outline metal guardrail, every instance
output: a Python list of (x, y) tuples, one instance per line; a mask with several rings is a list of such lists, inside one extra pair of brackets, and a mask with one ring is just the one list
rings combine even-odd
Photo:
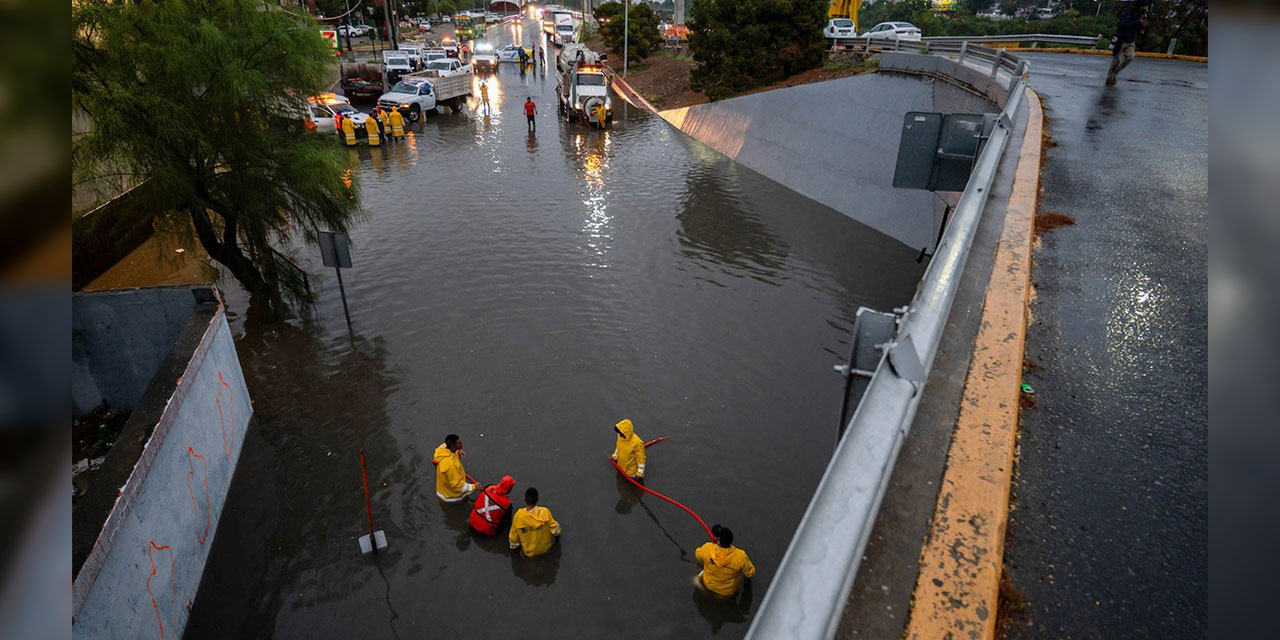
[(1031, 44), (1033, 49), (1037, 46), (1054, 44), (1097, 48), (1103, 35), (1087, 36), (1044, 34), (1019, 34), (984, 36), (939, 36), (922, 38), (918, 41), (911, 41), (892, 39), (874, 39), (866, 37), (831, 39), (833, 48), (859, 50), (866, 52), (878, 50), (901, 51), (911, 51), (923, 48), (931, 49), (941, 45), (950, 45), (994, 43), (1006, 43)]
[[(1006, 104), (975, 165), (952, 219), (909, 306), (894, 311), (899, 315), (896, 336), (883, 347), (881, 359), (860, 403), (834, 453), (747, 634), (748, 639), (761, 640), (779, 638), (830, 638), (835, 635), (899, 451), (913, 420), (928, 372), (932, 365), (997, 168), (1008, 143), (1026, 83), (1027, 63), (1014, 60), (1016, 73), (1009, 80)], [(996, 53), (993, 74), (1005, 66), (1007, 55)], [(961, 44), (968, 56), (978, 47)]]

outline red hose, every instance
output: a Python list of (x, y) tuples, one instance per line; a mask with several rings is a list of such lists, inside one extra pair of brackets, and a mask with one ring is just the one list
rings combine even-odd
[[(715, 537), (706, 523), (694, 512), (684, 505), (660, 493), (648, 488), (626, 474), (616, 461), (610, 457), (609, 461), (620, 474), (631, 483), (645, 492), (676, 506), (690, 515), (700, 524), (711, 540), (715, 540)], [(662, 436), (644, 444), (646, 448), (649, 446), (665, 440), (668, 436)]]

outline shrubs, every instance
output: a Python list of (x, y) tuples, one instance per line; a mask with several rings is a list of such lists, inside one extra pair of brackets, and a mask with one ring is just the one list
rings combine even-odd
[(639, 62), (651, 55), (663, 40), (658, 28), (658, 18), (648, 3), (634, 3), (630, 6), (629, 17), (624, 21), (624, 6), (618, 2), (608, 2), (598, 6), (593, 13), (600, 25), (600, 35), (606, 47), (614, 54), (623, 55), (624, 49), (624, 24), (628, 36), (625, 48), (630, 62)]
[(826, 43), (821, 31), (827, 20), (828, 0), (700, 0), (691, 6), (689, 48), (697, 65), (691, 73), (691, 88), (702, 91), (711, 99), (722, 99), (752, 88), (772, 83), (822, 64)]

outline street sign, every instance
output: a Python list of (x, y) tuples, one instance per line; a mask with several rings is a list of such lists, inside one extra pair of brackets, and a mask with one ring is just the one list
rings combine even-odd
[(324, 266), (331, 267), (352, 268), (348, 239), (345, 234), (333, 232), (319, 232), (319, 243)]
[(320, 33), (322, 37), (329, 41), (334, 49), (340, 49), (337, 30), (331, 29), (321, 29)]

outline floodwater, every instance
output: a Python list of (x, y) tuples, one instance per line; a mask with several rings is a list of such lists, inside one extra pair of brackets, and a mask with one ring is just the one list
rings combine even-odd
[[(406, 141), (382, 149), (354, 149), (366, 214), (351, 230), (354, 268), (343, 273), (353, 326), (347, 329), (335, 279), (309, 248), (304, 257), (320, 299), (312, 311), (288, 322), (259, 323), (239, 290), (223, 285), (256, 412), (187, 630), (187, 637), (493, 637), (524, 633), (532, 637), (738, 637), (745, 633), (834, 447), (842, 384), (832, 367), (846, 357), (854, 314), (861, 304), (885, 310), (906, 303), (921, 272), (915, 251), (734, 163), (650, 115), (619, 104), (615, 124), (607, 132), (568, 124), (555, 118), (554, 77), (503, 66), (490, 82), (493, 112), (486, 118), (474, 102), (464, 113), (428, 116)], [(530, 560), (507, 551), (505, 535), (487, 540), (468, 532), (466, 504), (442, 505), (434, 495), (433, 449), (452, 431), (463, 436), (467, 470), (483, 482), (514, 475), (516, 497), (535, 485), (565, 531), (551, 554)], [(623, 483), (606, 460), (614, 444), (612, 424), (630, 417), (643, 437), (671, 436), (650, 450), (647, 485), (687, 504), (710, 522), (729, 525), (760, 571), (739, 602), (703, 596), (694, 587), (693, 550), (706, 536), (690, 516)], [(377, 556), (360, 556), (356, 537), (368, 532), (358, 455), (366, 452), (375, 526), (386, 531), (390, 547)], [(528, 134), (521, 106), (528, 95), (538, 103), (537, 134)], [(500, 46), (513, 32), (508, 26), (490, 34)]]

